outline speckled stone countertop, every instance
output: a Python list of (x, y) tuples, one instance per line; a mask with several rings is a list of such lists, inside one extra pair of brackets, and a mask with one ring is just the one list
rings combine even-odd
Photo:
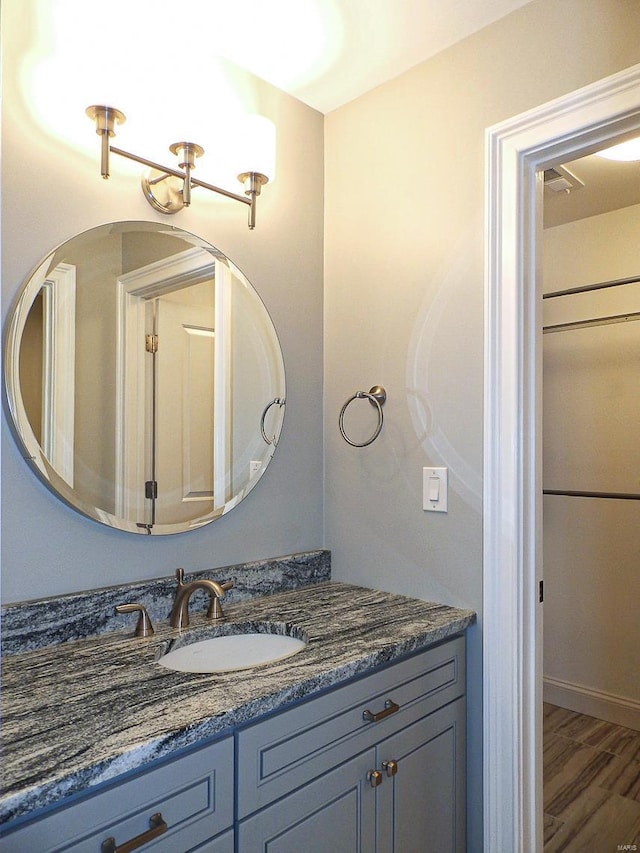
[[(175, 597), (176, 585), (175, 575), (164, 577), (6, 605), (2, 607), (2, 628), (1, 643), (3, 655), (21, 653), (72, 640), (77, 640), (122, 629), (128, 622), (133, 624), (131, 616), (125, 617), (116, 614), (115, 605), (134, 602), (144, 604), (153, 622), (166, 619)], [(331, 580), (330, 553), (326, 548), (283, 556), (187, 573), (185, 581), (208, 578), (219, 581), (233, 580), (234, 586), (225, 596), (225, 604), (231, 604), (324, 581)], [(191, 609), (196, 613), (199, 605), (206, 606), (206, 595), (198, 590), (192, 600)]]
[[(142, 640), (122, 631), (72, 641), (3, 659), (2, 791), (0, 795), (0, 824), (31, 813), (187, 747), (191, 747), (256, 718), (463, 631), (476, 620), (474, 612), (335, 582), (325, 582), (226, 606), (224, 628), (213, 628), (203, 615), (192, 616), (190, 628), (181, 633), (164, 622), (155, 623), (156, 635)], [(307, 640), (307, 648), (291, 658), (251, 670), (213, 674), (188, 674), (171, 671), (157, 664), (157, 658), (178, 642), (192, 641), (223, 632), (234, 633), (256, 629), (273, 633), (293, 633)]]

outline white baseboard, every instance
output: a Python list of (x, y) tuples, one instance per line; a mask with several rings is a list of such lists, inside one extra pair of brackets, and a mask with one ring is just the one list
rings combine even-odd
[(543, 701), (629, 728), (640, 731), (640, 701), (614, 695), (543, 675)]

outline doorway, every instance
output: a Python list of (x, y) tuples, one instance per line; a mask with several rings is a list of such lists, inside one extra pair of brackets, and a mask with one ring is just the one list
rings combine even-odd
[(227, 266), (197, 247), (154, 262), (118, 277), (118, 321), (116, 383), (116, 419), (121, 440), (117, 444), (115, 487), (117, 514), (150, 531), (156, 524), (166, 524), (168, 520), (197, 524), (204, 515), (226, 505), (231, 483), (232, 432), (230, 411), (232, 346), (232, 278)]
[(615, 160), (609, 155), (591, 154), (545, 172), (541, 275), (543, 295), (543, 463), (544, 561), (543, 776), (544, 850), (609, 850), (639, 841), (640, 807), (634, 793), (640, 780), (640, 702), (637, 652), (640, 648), (640, 624), (631, 601), (640, 601), (640, 576), (636, 568), (640, 551), (640, 498), (637, 473), (640, 469), (640, 451), (636, 426), (640, 419), (640, 264), (636, 239), (640, 224), (640, 162)]
[(608, 141), (640, 133), (640, 66), (636, 66), (487, 130), (486, 147), (485, 402), (483, 668), (484, 762), (484, 838), (486, 851), (542, 851), (542, 749), (542, 608), (539, 600), (542, 577), (541, 383), (542, 327), (539, 293), (541, 192), (541, 170), (605, 147)]

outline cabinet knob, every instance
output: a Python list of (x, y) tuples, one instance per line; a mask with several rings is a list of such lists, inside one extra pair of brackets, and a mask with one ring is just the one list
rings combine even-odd
[(397, 774), (398, 770), (398, 761), (394, 760), (383, 761), (382, 766), (389, 778)]
[(383, 775), (381, 771), (377, 770), (370, 770), (367, 774), (367, 778), (370, 783), (371, 787), (374, 788), (378, 786), (382, 783), (383, 779)]

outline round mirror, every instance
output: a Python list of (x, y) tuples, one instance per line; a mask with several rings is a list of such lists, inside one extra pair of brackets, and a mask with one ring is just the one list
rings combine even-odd
[(82, 514), (118, 529), (150, 535), (184, 532), (211, 522), (239, 503), (262, 476), (277, 446), (284, 416), (285, 382), (283, 358), (274, 326), (259, 296), (238, 268), (221, 252), (203, 240), (177, 228), (151, 222), (119, 222), (96, 227), (67, 241), (45, 258), (23, 286), (8, 322), (5, 359), (5, 387), (14, 428), (27, 460), (49, 488)]

